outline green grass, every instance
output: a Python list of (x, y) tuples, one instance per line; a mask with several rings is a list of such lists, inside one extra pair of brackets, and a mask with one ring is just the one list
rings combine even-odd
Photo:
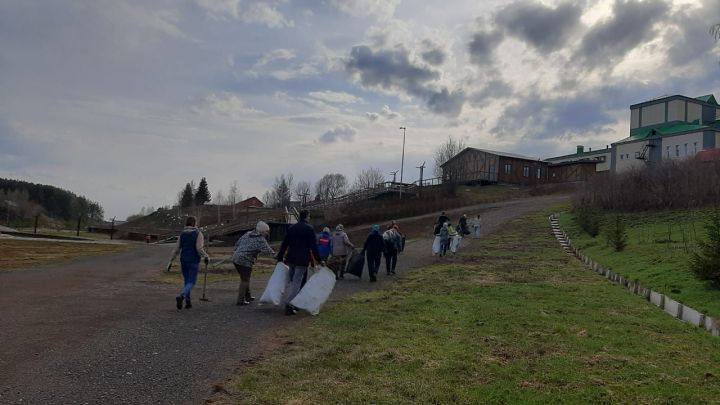
[(699, 329), (671, 318), (649, 303), (587, 270), (563, 252), (550, 234), (546, 215), (537, 213), (511, 222), (502, 233), (484, 239), (447, 261), (401, 275), (395, 282), (372, 292), (357, 293), (285, 333), (273, 356), (248, 368), (226, 387), (231, 402), (254, 403), (589, 403), (699, 403), (716, 401), (720, 392), (720, 340)]
[[(40, 235), (49, 235), (53, 236), (76, 237), (92, 239), (103, 240), (110, 240), (110, 235), (102, 233), (94, 233), (88, 232), (81, 230), (78, 237), (76, 230), (68, 229), (39, 228), (38, 228), (37, 233)], [(29, 227), (25, 228), (18, 228), (19, 231), (29, 233), (33, 233), (35, 228)]]
[(560, 218), (561, 226), (569, 235), (574, 245), (595, 260), (630, 279), (637, 279), (644, 285), (648, 286), (700, 311), (720, 318), (720, 290), (712, 288), (696, 278), (688, 268), (692, 251), (697, 247), (697, 242), (705, 238), (706, 234), (703, 224), (707, 217), (707, 211), (678, 211), (676, 212), (642, 213), (623, 214), (629, 243), (623, 252), (616, 252), (608, 246), (603, 233), (594, 238), (582, 232), (575, 223), (574, 215), (569, 212), (562, 213)]

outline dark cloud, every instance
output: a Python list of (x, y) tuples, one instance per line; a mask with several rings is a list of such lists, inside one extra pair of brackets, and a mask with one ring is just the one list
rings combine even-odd
[(491, 65), (493, 61), (493, 52), (503, 39), (503, 34), (499, 31), (479, 31), (474, 33), (472, 39), (468, 45), (468, 49), (471, 62), (477, 65), (484, 66)]
[(504, 81), (499, 77), (492, 78), (485, 83), (482, 88), (472, 93), (469, 97), (469, 101), (476, 107), (484, 107), (490, 100), (504, 98), (512, 96), (513, 92), (512, 86), (508, 83)]
[(683, 10), (672, 17), (675, 27), (671, 28), (664, 39), (670, 46), (668, 50), (668, 60), (672, 66), (684, 66), (697, 63), (702, 60), (712, 56), (710, 51), (719, 44), (709, 35), (709, 28), (720, 21), (720, 3), (716, 0), (704, 0), (698, 8), (692, 8), (687, 11)]
[(427, 63), (431, 65), (436, 66), (442, 65), (445, 61), (447, 57), (446, 52), (441, 47), (430, 40), (424, 40), (423, 43), (424, 50), (420, 53), (423, 60)]
[(344, 141), (349, 142), (353, 141), (356, 134), (357, 130), (349, 125), (345, 124), (334, 128), (327, 131), (319, 138), (320, 142), (325, 143), (333, 143), (339, 141)]
[(425, 101), (428, 108), (435, 113), (450, 116), (456, 116), (460, 113), (464, 99), (462, 92), (451, 91), (446, 88), (437, 86), (433, 83), (440, 78), (440, 73), (426, 66), (415, 64), (410, 58), (409, 52), (403, 47), (373, 51), (369, 46), (354, 46), (346, 63), (346, 70), (357, 78), (361, 85), (370, 88), (374, 87), (386, 90), (400, 90)]
[(612, 17), (593, 26), (582, 39), (580, 47), (575, 55), (576, 61), (588, 68), (599, 66), (605, 66), (624, 57), (627, 53), (653, 36), (655, 24), (667, 14), (669, 7), (667, 3), (661, 0), (640, 1), (636, 0), (615, 0)]
[(582, 12), (582, 6), (576, 3), (564, 3), (553, 9), (542, 4), (529, 1), (519, 1), (509, 5), (501, 10), (495, 17), (495, 22), (504, 29), (507, 35), (515, 37), (531, 45), (540, 51), (550, 52), (563, 47), (571, 37), (580, 24), (580, 19)]
[(599, 98), (599, 94), (588, 94), (578, 97), (544, 98), (540, 95), (535, 93), (507, 107), (492, 132), (499, 136), (518, 136), (537, 139), (554, 138), (570, 138), (575, 135), (593, 133), (603, 133), (608, 125), (614, 123), (615, 119), (611, 116)]

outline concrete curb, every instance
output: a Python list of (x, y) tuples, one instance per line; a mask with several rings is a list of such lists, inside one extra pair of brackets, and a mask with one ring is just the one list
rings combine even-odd
[(572, 255), (583, 263), (586, 267), (613, 282), (626, 288), (631, 292), (642, 297), (658, 307), (668, 314), (676, 318), (706, 330), (714, 336), (720, 336), (720, 319), (713, 318), (647, 287), (640, 284), (638, 280), (630, 280), (606, 267), (602, 265), (583, 253), (573, 245), (566, 232), (561, 229), (559, 223), (559, 214), (553, 214), (549, 218), (553, 234), (556, 238), (565, 252)]

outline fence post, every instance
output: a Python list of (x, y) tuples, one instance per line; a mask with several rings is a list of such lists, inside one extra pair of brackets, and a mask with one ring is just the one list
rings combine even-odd
[(678, 303), (678, 307), (676, 316), (678, 319), (682, 319), (683, 313), (683, 308), (684, 308), (683, 304)]

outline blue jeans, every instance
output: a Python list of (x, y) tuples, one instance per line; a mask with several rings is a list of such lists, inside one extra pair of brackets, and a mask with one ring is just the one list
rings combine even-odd
[(187, 299), (190, 299), (190, 293), (196, 282), (199, 268), (199, 262), (187, 262), (181, 261), (181, 271), (183, 275), (184, 281), (184, 286), (179, 295)]
[(287, 300), (288, 305), (290, 301), (292, 301), (302, 288), (302, 282), (308, 268), (307, 266), (297, 266), (289, 263), (290, 287)]

